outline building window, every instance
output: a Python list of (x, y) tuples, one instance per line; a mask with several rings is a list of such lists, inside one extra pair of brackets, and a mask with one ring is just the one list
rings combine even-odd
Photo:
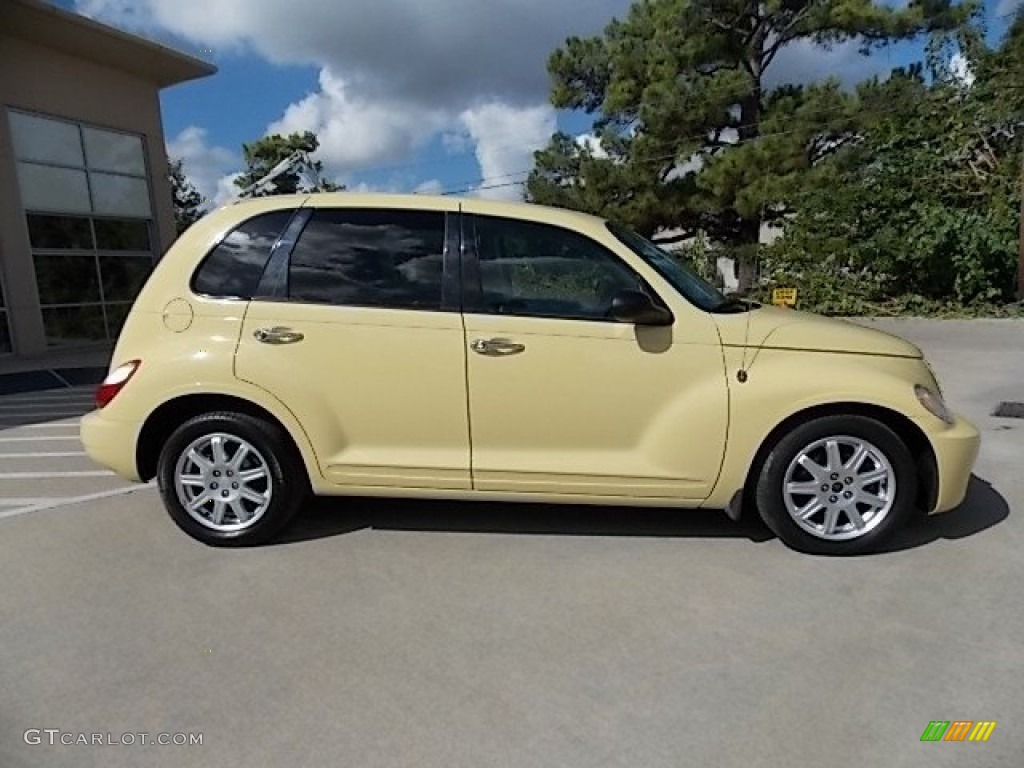
[(9, 115), (22, 201), (26, 216), (44, 326), (49, 345), (74, 345), (115, 339), (129, 308), (152, 268), (154, 260), (151, 202), (143, 139), (139, 136), (10, 110)]
[(142, 137), (14, 111), (9, 114), (23, 204), (26, 210), (151, 217), (151, 207)]
[(154, 261), (148, 222), (138, 220), (37, 214), (29, 213), (27, 219), (44, 325), (48, 342), (52, 345), (74, 345), (115, 339), (132, 303), (152, 269)]

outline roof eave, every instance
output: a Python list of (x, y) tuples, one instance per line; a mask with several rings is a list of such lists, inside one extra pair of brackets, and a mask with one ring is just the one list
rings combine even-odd
[(213, 64), (144, 38), (139, 37), (38, 0), (0, 0), (1, 32), (140, 76), (155, 83), (162, 88), (212, 75), (218, 70)]

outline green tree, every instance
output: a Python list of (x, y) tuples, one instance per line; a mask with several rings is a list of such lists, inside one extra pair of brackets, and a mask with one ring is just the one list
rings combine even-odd
[[(237, 187), (244, 190), (266, 177), (275, 166), (298, 152), (311, 156), (319, 147), (319, 141), (311, 131), (283, 136), (277, 134), (264, 137), (250, 144), (243, 144), (243, 155), (246, 169), (234, 182)], [(321, 161), (308, 160), (279, 175), (272, 182), (251, 194), (257, 197), (302, 192), (328, 192), (341, 190), (345, 187), (323, 178), (323, 165)], [(302, 177), (303, 170), (315, 178), (312, 184), (304, 183)]]
[(823, 51), (839, 43), (856, 40), (862, 52), (928, 32), (955, 28), (974, 12), (971, 3), (954, 6), (947, 0), (913, 0), (902, 8), (861, 0), (638, 0), (623, 21), (613, 21), (598, 38), (570, 38), (549, 60), (554, 106), (592, 113), (600, 151), (578, 145), (570, 136), (558, 135), (536, 157), (536, 167), (526, 186), (532, 201), (584, 210), (623, 220), (647, 235), (660, 228), (681, 228), (686, 235), (702, 231), (740, 258), (741, 290), (750, 287), (762, 222), (781, 220), (792, 213), (791, 199), (808, 169), (856, 137), (855, 100), (834, 79), (803, 86), (768, 87), (769, 75), (780, 51), (798, 42), (811, 43)]
[(183, 232), (203, 215), (202, 207), (204, 202), (202, 197), (197, 189), (185, 175), (182, 165), (182, 160), (168, 160), (169, 173), (172, 189), (172, 197), (175, 217), (176, 229), (179, 235)]
[(931, 49), (927, 77), (921, 67), (895, 73), (887, 81), (870, 81), (857, 90), (863, 124), (857, 140), (819, 166), (794, 202), (799, 213), (787, 222), (785, 236), (768, 250), (775, 281), (796, 284), (813, 307), (827, 311), (853, 312), (894, 300), (923, 307), (952, 303), (963, 306), (1002, 303), (1012, 299), (1017, 258), (1021, 144), (1024, 133), (1019, 54), (1024, 22), (1019, 20), (998, 49), (986, 49), (981, 29), (964, 28), (953, 46), (970, 61), (970, 79), (956, 77), (948, 65), (953, 48), (937, 44)]

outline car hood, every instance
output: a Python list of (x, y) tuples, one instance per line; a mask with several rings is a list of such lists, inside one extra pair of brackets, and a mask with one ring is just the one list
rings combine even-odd
[(899, 337), (840, 319), (830, 318), (794, 310), (769, 306), (763, 306), (748, 313), (714, 314), (724, 345), (730, 346), (876, 355), (910, 358), (921, 358), (923, 353), (917, 346)]

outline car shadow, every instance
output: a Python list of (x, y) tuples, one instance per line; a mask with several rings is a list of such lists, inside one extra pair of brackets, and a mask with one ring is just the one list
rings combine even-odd
[(964, 502), (957, 508), (946, 513), (929, 516), (920, 516), (904, 529), (898, 532), (888, 544), (880, 548), (876, 553), (881, 554), (901, 551), (926, 545), (941, 539), (954, 540), (970, 537), (1002, 522), (1011, 514), (1008, 502), (990, 483), (972, 474)]
[(292, 543), (340, 535), (366, 529), (374, 530), (563, 536), (676, 537), (683, 538), (745, 538), (758, 542), (770, 540), (774, 535), (757, 519), (733, 522), (720, 510), (700, 510), (470, 501), (452, 501), (335, 497), (317, 499), (304, 508), (289, 527), (272, 544)]
[[(366, 530), (565, 536), (603, 536), (669, 538), (745, 538), (759, 544), (775, 537), (757, 516), (747, 515), (737, 523), (730, 520), (721, 510), (648, 508), (468, 501), (421, 500), (353, 497), (323, 497), (309, 503), (286, 530), (268, 545), (273, 546), (326, 538)], [(940, 539), (967, 538), (1007, 519), (1010, 510), (1005, 498), (988, 483), (973, 475), (964, 504), (949, 513), (918, 519), (894, 537), (888, 545), (877, 550), (877, 554), (913, 549)]]

